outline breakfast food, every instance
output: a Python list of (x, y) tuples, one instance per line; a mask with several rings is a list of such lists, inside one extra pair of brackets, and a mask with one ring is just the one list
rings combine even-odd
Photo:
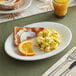
[(33, 38), (37, 36), (39, 32), (43, 31), (44, 30), (46, 29), (43, 27), (14, 27), (14, 42), (16, 46), (20, 44), (22, 42), (26, 40), (32, 39)]
[(35, 54), (36, 53), (32, 50), (31, 46), (32, 42), (32, 40), (28, 40), (21, 42), (18, 46), (18, 50), (22, 55), (27, 56), (34, 56)]
[(47, 29), (39, 33), (35, 44), (37, 47), (46, 52), (49, 52), (55, 49), (59, 46), (60, 42), (59, 37), (60, 37), (58, 33), (57, 31), (56, 33), (56, 31), (52, 29), (52, 30)]
[(18, 49), (18, 50), (22, 55), (27, 56), (33, 56), (37, 54), (32, 50), (31, 44), (32, 45), (32, 40), (30, 39), (34, 39), (32, 38), (36, 37), (36, 41), (34, 45), (33, 46), (35, 46), (42, 50), (42, 51), (49, 52), (55, 49), (59, 46), (60, 42), (59, 37), (60, 39), (60, 36), (58, 32), (53, 29), (52, 30), (46, 29), (43, 27), (14, 27), (14, 35), (13, 33), (14, 38), (14, 42)]
[(11, 10), (19, 8), (23, 1), (21, 0), (2, 0), (4, 1), (0, 1), (0, 10)]

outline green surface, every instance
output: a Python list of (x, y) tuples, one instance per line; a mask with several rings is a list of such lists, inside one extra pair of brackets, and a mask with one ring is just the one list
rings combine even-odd
[[(0, 76), (40, 76), (51, 66), (59, 60), (57, 59), (59, 59), (69, 50), (74, 46), (76, 46), (76, 7), (73, 7), (68, 10), (68, 14), (62, 19), (60, 19), (56, 18), (53, 14), (53, 12), (50, 12), (42, 14), (36, 15), (29, 17), (16, 20), (3, 23), (0, 24)], [(64, 51), (59, 54), (49, 58), (42, 60), (30, 62), (24, 61), (26, 62), (19, 61), (12, 58), (7, 55), (4, 50), (4, 43), (7, 38), (13, 31), (13, 27), (16, 26), (22, 26), (33, 23), (37, 22), (41, 22), (42, 21), (51, 21), (61, 23), (65, 25), (71, 29), (73, 36), (72, 40), (70, 44)]]

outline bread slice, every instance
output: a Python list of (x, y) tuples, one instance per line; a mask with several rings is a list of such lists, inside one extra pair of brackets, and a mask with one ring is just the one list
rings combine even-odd
[[(21, 43), (20, 36), (18, 34), (20, 30), (26, 30), (27, 33), (29, 30), (30, 30), (35, 33), (35, 35), (30, 37), (26, 37), (28, 38), (24, 40), (32, 39), (32, 38), (37, 36), (39, 32), (44, 31), (46, 29), (43, 27), (14, 27), (14, 42), (16, 46), (20, 43)], [(30, 33), (31, 33), (31, 32), (30, 31)], [(23, 35), (23, 37), (24, 37), (24, 36)]]
[(20, 0), (6, 0), (8, 1), (4, 0), (6, 1), (0, 1), (0, 10), (11, 10), (19, 8), (21, 3), (24, 1)]

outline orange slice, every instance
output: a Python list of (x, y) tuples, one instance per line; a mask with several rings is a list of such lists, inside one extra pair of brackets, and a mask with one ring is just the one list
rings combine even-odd
[(31, 46), (32, 42), (32, 40), (28, 40), (21, 42), (18, 46), (18, 50), (22, 55), (29, 56), (34, 56), (35, 54), (36, 53), (32, 50)]

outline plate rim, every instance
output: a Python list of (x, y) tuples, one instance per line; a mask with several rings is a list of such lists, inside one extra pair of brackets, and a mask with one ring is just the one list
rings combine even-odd
[[(27, 26), (31, 25), (35, 24), (33, 25), (40, 23), (53, 23), (60, 24), (60, 26), (62, 26), (66, 28), (67, 29), (68, 29), (70, 37), (68, 43), (64, 46), (65, 47), (59, 50), (63, 50), (58, 52), (57, 52), (51, 55), (50, 54), (49, 52), (47, 56), (44, 56), (44, 53), (42, 57), (32, 59), (28, 59), (28, 57), (27, 57), (24, 59), (25, 58), (21, 59), (17, 58), (9, 54), (6, 50), (6, 43), (8, 39), (13, 33), (8, 36), (5, 42), (4, 47), (5, 51), (7, 54), (8, 55), (13, 58), (18, 60), (25, 61), (33, 61), (45, 59), (51, 57), (60, 53), (69, 45), (72, 39), (72, 33), (70, 29), (66, 26), (63, 24), (55, 22), (51, 22), (45, 21), (47, 22), (40, 22), (29, 24), (23, 27), (29, 27)], [(33, 55), (33, 57), (34, 57), (34, 56)]]

